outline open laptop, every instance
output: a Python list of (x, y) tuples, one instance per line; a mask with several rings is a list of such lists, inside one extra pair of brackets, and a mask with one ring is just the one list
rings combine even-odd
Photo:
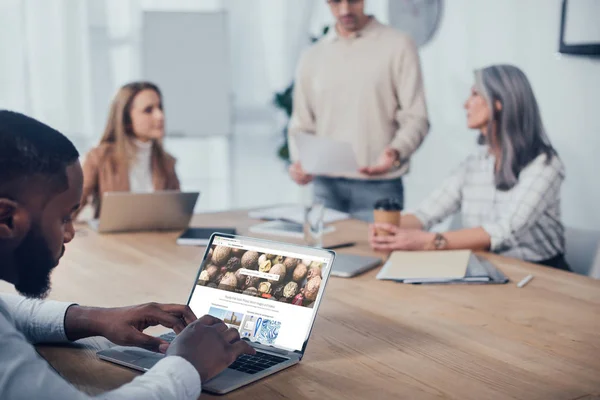
[[(258, 352), (255, 356), (243, 355), (218, 376), (202, 384), (203, 390), (214, 393), (223, 394), (297, 364), (303, 357), (335, 256), (333, 251), (306, 247), (246, 237), (216, 233), (212, 237), (196, 277), (187, 303), (197, 316), (209, 314), (221, 319), (230, 327), (238, 328), (241, 339), (248, 341)], [(97, 353), (101, 359), (142, 371), (148, 370), (165, 356), (139, 348), (118, 346)], [(174, 331), (160, 336), (169, 341), (175, 338)], [(219, 276), (223, 267), (233, 272)]]
[(90, 226), (99, 233), (142, 231), (159, 230), (182, 230), (188, 227), (197, 200), (200, 192), (160, 191), (149, 193), (115, 192), (108, 192), (104, 194), (99, 219), (90, 221)]

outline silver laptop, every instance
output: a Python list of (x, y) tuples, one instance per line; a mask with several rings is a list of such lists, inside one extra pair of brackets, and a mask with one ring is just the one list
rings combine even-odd
[(383, 260), (379, 257), (365, 256), (338, 253), (336, 256), (336, 262), (330, 274), (333, 276), (348, 278), (355, 276), (368, 271), (382, 264)]
[(102, 205), (99, 220), (94, 220), (89, 223), (92, 228), (100, 233), (160, 230), (182, 230), (188, 227), (197, 200), (199, 196), (198, 192), (160, 191), (149, 193), (113, 192), (105, 193), (102, 199)]
[[(242, 339), (247, 341), (258, 351), (255, 356), (243, 355), (218, 376), (201, 384), (204, 391), (223, 394), (280, 371), (300, 362), (304, 354), (335, 256), (333, 251), (306, 247), (252, 238), (217, 233), (212, 236), (189, 297), (188, 304), (197, 316), (209, 314), (221, 319), (229, 326), (238, 329)], [(147, 371), (165, 356), (139, 348), (118, 346), (97, 353), (101, 359), (142, 371)], [(169, 342), (175, 338), (174, 331), (160, 336)], [(234, 273), (219, 274), (223, 267)]]

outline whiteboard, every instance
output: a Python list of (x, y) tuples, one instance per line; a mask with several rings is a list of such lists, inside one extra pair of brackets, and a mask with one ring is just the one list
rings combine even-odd
[(200, 12), (144, 11), (142, 23), (142, 75), (145, 79), (157, 84), (162, 91), (166, 121), (166, 135), (171, 136), (201, 136), (230, 135), (232, 130), (232, 114), (231, 73), (229, 49), (228, 20), (226, 12)]

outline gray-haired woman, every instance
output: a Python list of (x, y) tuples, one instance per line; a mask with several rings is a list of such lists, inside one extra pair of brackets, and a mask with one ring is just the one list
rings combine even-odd
[[(564, 259), (564, 229), (561, 221), (560, 204), (560, 188), (565, 176), (564, 167), (546, 134), (540, 117), (538, 105), (530, 85), (524, 73), (516, 67), (508, 65), (496, 65), (475, 71), (475, 84), (465, 104), (468, 128), (479, 130), (480, 149), (465, 160), (452, 175), (413, 212), (402, 216), (400, 226), (374, 225), (370, 227), (370, 244), (376, 250), (428, 250), (459, 249), (490, 250), (497, 253), (566, 270), (570, 269)], [(427, 232), (432, 226), (460, 210), (463, 229), (439, 234)], [(376, 235), (375, 227), (387, 231), (390, 235)]]

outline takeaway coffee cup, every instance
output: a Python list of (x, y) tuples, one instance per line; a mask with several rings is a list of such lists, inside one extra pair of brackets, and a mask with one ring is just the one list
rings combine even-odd
[[(393, 198), (385, 198), (377, 201), (374, 206), (374, 223), (386, 223), (398, 226), (400, 225), (400, 221), (402, 208), (402, 203), (399, 199)], [(383, 236), (390, 235), (386, 230), (376, 229), (376, 234)]]

